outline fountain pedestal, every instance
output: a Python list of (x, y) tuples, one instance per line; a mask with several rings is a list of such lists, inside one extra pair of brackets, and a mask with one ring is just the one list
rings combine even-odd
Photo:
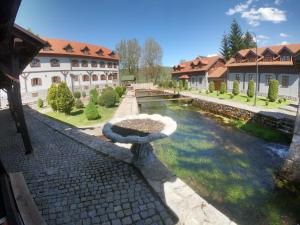
[[(102, 132), (105, 136), (115, 142), (124, 143), (128, 143), (132, 144), (131, 149), (130, 149), (133, 155), (132, 161), (135, 165), (139, 166), (143, 166), (149, 164), (154, 158), (153, 149), (150, 142), (154, 141), (158, 139), (164, 138), (169, 136), (176, 130), (177, 126), (176, 122), (172, 119), (168, 117), (163, 116), (156, 114), (151, 115), (145, 114), (141, 114), (137, 115), (134, 115), (120, 118), (116, 118), (110, 121), (104, 125)], [(141, 135), (137, 135), (134, 129), (128, 126), (128, 135), (124, 136), (117, 132), (112, 129), (119, 123), (123, 121), (129, 121), (131, 120), (152, 120), (163, 124), (163, 129), (159, 132), (155, 132)], [(129, 133), (132, 132), (132, 135)]]

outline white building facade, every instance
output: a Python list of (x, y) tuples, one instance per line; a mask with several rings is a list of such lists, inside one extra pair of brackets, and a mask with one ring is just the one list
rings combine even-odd
[(45, 99), (46, 97), (48, 88), (54, 83), (66, 82), (66, 83), (72, 92), (79, 91), (88, 93), (90, 89), (95, 88), (100, 89), (106, 86), (115, 86), (119, 84), (119, 57), (112, 51), (104, 47), (89, 44), (57, 39), (51, 39), (45, 38), (48, 44), (32, 61), (24, 70), (20, 77), (20, 83), (23, 102), (33, 101), (39, 98)]

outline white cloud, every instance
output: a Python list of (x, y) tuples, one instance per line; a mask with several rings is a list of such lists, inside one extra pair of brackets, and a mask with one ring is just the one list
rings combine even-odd
[(254, 0), (247, 0), (246, 2), (242, 4), (243, 3), (238, 4), (232, 8), (228, 8), (230, 9), (225, 13), (228, 15), (233, 15), (237, 13), (240, 13), (246, 10), (247, 8), (248, 10), (248, 8)]
[(265, 39), (269, 39), (271, 38), (265, 35), (258, 35), (257, 37), (258, 39), (262, 39), (267, 40)]
[(283, 41), (279, 44), (282, 45), (290, 44), (286, 41)]
[(257, 26), (259, 25), (261, 21), (267, 21), (275, 23), (280, 23), (287, 20), (286, 16), (286, 12), (276, 8), (268, 7), (263, 7), (256, 9), (257, 8), (252, 8), (248, 11), (245, 11), (241, 13), (241, 17), (246, 19), (249, 24), (253, 26)]
[(274, 3), (275, 5), (279, 5), (282, 4), (283, 0), (275, 0)]
[(212, 54), (208, 54), (207, 57), (219, 56), (218, 55), (217, 53), (216, 53)]
[(289, 35), (285, 33), (280, 33), (280, 37), (286, 38), (290, 36), (291, 35)]

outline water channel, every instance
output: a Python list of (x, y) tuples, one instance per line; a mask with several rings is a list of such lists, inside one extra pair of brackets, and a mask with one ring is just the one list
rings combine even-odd
[[(227, 125), (203, 112), (198, 108), (179, 101), (150, 101), (163, 97), (146, 97), (138, 98), (141, 113), (166, 115), (176, 120), (178, 126), (177, 130), (171, 137), (154, 142), (156, 156), (174, 173), (188, 184), (201, 196), (237, 223), (243, 225), (296, 224), (300, 222), (300, 197), (294, 196), (275, 187), (275, 174), (278, 170), (288, 150), (288, 146), (267, 142), (238, 129)], [(142, 96), (143, 92), (137, 93)]]

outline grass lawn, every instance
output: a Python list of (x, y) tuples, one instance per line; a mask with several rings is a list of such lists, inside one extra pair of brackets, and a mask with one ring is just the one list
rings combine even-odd
[[(247, 102), (248, 96), (243, 94), (241, 94), (232, 98), (231, 97), (231, 93), (221, 94), (218, 96), (216, 91), (207, 94), (203, 92), (200, 93), (196, 91), (192, 91), (192, 93), (216, 98), (221, 99), (227, 100), (240, 103), (249, 105), (253, 106), (254, 102), (254, 97), (249, 100), (251, 101)], [(270, 103), (266, 106), (267, 99), (265, 98), (267, 97), (258, 96), (257, 99), (257, 106), (263, 107), (266, 108), (279, 108), (290, 104), (293, 102), (289, 100), (283, 101), (281, 102), (283, 103), (278, 103), (278, 101), (274, 102), (268, 102)]]
[(79, 127), (93, 125), (97, 124), (102, 123), (110, 119), (113, 115), (117, 108), (118, 107), (109, 108), (98, 106), (98, 110), (101, 117), (96, 120), (87, 120), (87, 119), (84, 113), (84, 109), (73, 109), (70, 115), (66, 115), (63, 113), (55, 112), (51, 111), (45, 113), (46, 115), (55, 119), (74, 126)]

